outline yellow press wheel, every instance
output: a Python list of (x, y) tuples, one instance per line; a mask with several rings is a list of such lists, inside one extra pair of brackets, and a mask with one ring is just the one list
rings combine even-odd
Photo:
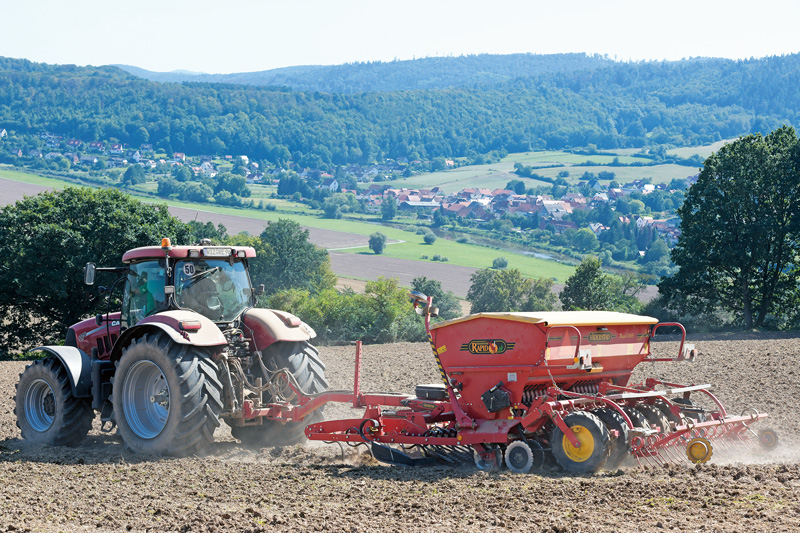
[(568, 437), (556, 424), (551, 435), (552, 453), (558, 464), (567, 472), (581, 474), (597, 472), (604, 465), (609, 455), (610, 447), (610, 435), (606, 427), (597, 416), (587, 411), (576, 411), (564, 417), (564, 421), (578, 441), (580, 446), (574, 446)]
[(710, 460), (713, 454), (713, 447), (708, 439), (701, 437), (695, 437), (688, 441), (686, 448), (686, 453), (688, 458), (692, 463), (699, 464), (705, 463)]
[(778, 435), (775, 430), (771, 429), (762, 429), (758, 434), (759, 441), (762, 447), (766, 449), (770, 450), (776, 447), (779, 441)]

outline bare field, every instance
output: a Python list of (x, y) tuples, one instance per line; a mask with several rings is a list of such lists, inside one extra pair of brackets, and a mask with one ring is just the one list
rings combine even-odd
[[(400, 468), (378, 465), (359, 448), (340, 455), (339, 446), (320, 444), (247, 450), (234, 441), (224, 425), (216, 431), (217, 443), (211, 457), (177, 459), (137, 456), (125, 450), (114, 434), (100, 433), (98, 422), (83, 445), (74, 448), (25, 446), (14, 423), (12, 394), (25, 362), (0, 362), (0, 387), (7, 392), (0, 401), (0, 531), (397, 531), (623, 531), (796, 531), (800, 522), (800, 451), (795, 444), (800, 434), (800, 417), (794, 400), (800, 396), (800, 335), (745, 335), (694, 337), (701, 354), (695, 364), (662, 364), (637, 370), (636, 380), (655, 374), (684, 383), (715, 383), (715, 394), (735, 414), (750, 406), (770, 413), (771, 419), (760, 424), (778, 429), (782, 444), (771, 455), (733, 458), (714, 457), (707, 465), (603, 471), (593, 476), (564, 476), (551, 470), (541, 474), (482, 473), (470, 465), (459, 467)], [(363, 386), (366, 390), (412, 392), (415, 384), (437, 381), (437, 372), (427, 344), (403, 344), (364, 346)], [(354, 356), (353, 347), (322, 347), (321, 354), (328, 366), (327, 374), (334, 388), (351, 388)], [(328, 405), (327, 418), (360, 416), (344, 405)], [(660, 354), (678, 349), (676, 342), (656, 342), (654, 347)]]

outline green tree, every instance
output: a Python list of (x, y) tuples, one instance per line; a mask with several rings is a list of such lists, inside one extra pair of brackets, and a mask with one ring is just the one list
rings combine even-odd
[(286, 289), (297, 288), (316, 291), (330, 284), (330, 265), (327, 251), (309, 242), (309, 232), (294, 221), (287, 219), (280, 219), (276, 222), (270, 222), (261, 234), (260, 239), (265, 249), (261, 260), (251, 262), (251, 275), (255, 283), (264, 283), (267, 295)]
[(600, 259), (594, 257), (586, 257), (577, 268), (575, 273), (567, 279), (564, 287), (559, 296), (564, 310), (606, 310), (611, 308), (614, 300), (612, 278), (602, 272)]
[(445, 319), (451, 319), (461, 316), (462, 312), (461, 306), (455, 294), (450, 291), (444, 291), (439, 280), (427, 278), (423, 276), (412, 279), (412, 289), (422, 293), (433, 298), (433, 305), (439, 308), (439, 317)]
[(520, 195), (525, 194), (526, 187), (524, 182), (521, 180), (516, 179), (509, 181), (506, 185), (505, 189), (514, 191), (516, 194)]
[(186, 182), (194, 180), (194, 175), (192, 171), (189, 167), (184, 166), (175, 166), (172, 173), (175, 179), (180, 182)]
[(796, 267), (800, 229), (800, 144), (793, 128), (783, 127), (762, 138), (761, 134), (749, 135), (724, 146), (706, 160), (697, 183), (689, 189), (684, 203), (678, 212), (681, 217), (681, 235), (672, 253), (672, 259), (679, 269), (673, 277), (662, 280), (658, 287), (669, 303), (679, 305), (683, 311), (695, 314), (711, 312), (718, 307), (735, 314), (745, 328), (762, 327), (770, 314), (782, 315), (787, 312), (789, 299), (797, 292), (800, 270)]
[(523, 278), (518, 269), (498, 270), (484, 269), (476, 272), (471, 276), (471, 285), (466, 298), (471, 304), (471, 313), (488, 312), (515, 311), (543, 311), (552, 310), (556, 297), (549, 291), (553, 281), (541, 279), (534, 283), (529, 279)]
[(209, 221), (204, 224), (201, 222), (195, 221), (191, 221), (187, 223), (193, 238), (192, 237), (192, 242), (199, 243), (201, 239), (209, 239), (213, 242), (218, 243), (223, 243), (227, 236), (227, 230), (224, 225), (220, 223), (215, 227), (213, 223)]
[(508, 265), (508, 260), (504, 257), (498, 257), (493, 260), (492, 268), (497, 269), (505, 269)]
[(139, 165), (132, 165), (128, 167), (123, 175), (122, 182), (128, 185), (134, 185), (146, 182), (146, 179), (144, 169)]
[(369, 240), (369, 248), (376, 254), (382, 254), (386, 244), (387, 239), (386, 235), (379, 232), (377, 232), (370, 235)]
[(596, 250), (599, 244), (597, 237), (589, 228), (580, 228), (575, 233), (572, 240), (572, 244), (581, 252), (587, 252)]
[(397, 203), (395, 198), (391, 196), (385, 196), (381, 204), (381, 216), (382, 220), (386, 221), (390, 221), (396, 216), (397, 212)]
[[(62, 340), (68, 327), (79, 320), (105, 309), (100, 298), (83, 284), (83, 267), (88, 262), (94, 262), (101, 266), (120, 266), (124, 251), (146, 245), (158, 245), (163, 237), (170, 237), (175, 244), (188, 244), (190, 233), (187, 226), (169, 214), (166, 206), (145, 204), (116, 189), (68, 188), (61, 191), (43, 193), (0, 208), (0, 269), (3, 279), (0, 289), (0, 320), (4, 324), (0, 334), (0, 343), (8, 350)], [(111, 285), (111, 281), (101, 277), (111, 275), (100, 273), (99, 284)]]
[(429, 231), (423, 235), (423, 239), (424, 243), (428, 245), (432, 245), (437, 239), (437, 237), (434, 233)]

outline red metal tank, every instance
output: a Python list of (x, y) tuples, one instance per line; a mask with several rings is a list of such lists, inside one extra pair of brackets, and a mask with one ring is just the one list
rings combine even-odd
[(635, 366), (648, 356), (651, 329), (658, 321), (654, 318), (621, 313), (597, 311), (578, 312), (480, 313), (431, 325), (432, 338), (441, 363), (449, 378), (461, 387), (461, 402), (469, 416), (488, 419), (506, 418), (511, 414), (509, 408), (491, 413), (480, 396), (501, 382), (503, 389), (510, 393), (512, 406), (528, 406), (551, 386), (583, 393), (596, 393), (600, 381), (622, 386), (626, 385)]

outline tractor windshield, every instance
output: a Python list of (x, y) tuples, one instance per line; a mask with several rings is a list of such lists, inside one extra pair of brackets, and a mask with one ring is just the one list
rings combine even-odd
[(186, 259), (177, 263), (175, 269), (175, 297), (180, 307), (193, 310), (216, 322), (233, 320), (247, 307), (251, 305), (252, 292), (248, 275), (244, 263), (238, 261), (231, 264), (226, 260), (196, 259)]

